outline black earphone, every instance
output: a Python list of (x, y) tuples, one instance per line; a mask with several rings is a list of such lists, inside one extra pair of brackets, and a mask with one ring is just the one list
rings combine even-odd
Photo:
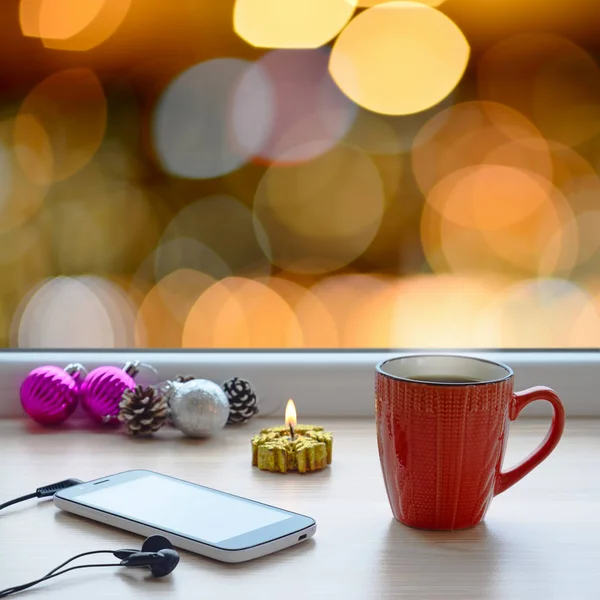
[(131, 567), (149, 567), (151, 572), (154, 577), (163, 577), (169, 574), (175, 569), (178, 564), (180, 559), (179, 555), (167, 538), (159, 535), (154, 535), (145, 540), (140, 551), (126, 549), (114, 551), (113, 555), (121, 560), (120, 566)]
[[(27, 589), (45, 581), (73, 570), (98, 567), (148, 567), (153, 577), (163, 577), (169, 575), (178, 565), (180, 558), (170, 541), (165, 537), (158, 535), (154, 535), (145, 540), (140, 550), (127, 549), (90, 551), (75, 556), (66, 561), (39, 579), (0, 591), (0, 599), (17, 592)], [(120, 560), (120, 563), (95, 564), (81, 565), (63, 569), (67, 564), (81, 557), (96, 554), (111, 554)]]

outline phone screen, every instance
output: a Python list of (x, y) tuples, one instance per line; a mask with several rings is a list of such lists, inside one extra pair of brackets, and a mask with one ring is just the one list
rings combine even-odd
[(83, 494), (76, 499), (91, 507), (170, 531), (175, 534), (198, 539), (217, 545), (225, 540), (248, 533), (257, 529), (293, 518), (294, 514), (167, 477), (149, 473), (144, 476)]

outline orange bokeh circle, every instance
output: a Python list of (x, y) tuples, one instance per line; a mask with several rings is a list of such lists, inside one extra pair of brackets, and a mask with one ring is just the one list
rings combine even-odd
[(578, 241), (578, 249), (576, 269), (575, 273), (578, 277), (584, 274), (592, 274), (596, 272), (600, 263), (600, 207), (598, 200), (600, 196), (600, 177), (587, 160), (572, 148), (553, 142), (550, 146), (552, 153), (554, 169), (554, 184), (566, 198), (574, 214), (574, 218), (571, 228), (571, 236)]
[(521, 169), (499, 165), (480, 165), (456, 170), (434, 187), (427, 197), (428, 204), (445, 218), (463, 227), (486, 231), (502, 229), (525, 219), (546, 201), (549, 182), (533, 173)]
[(40, 38), (46, 48), (73, 51), (87, 51), (101, 44), (113, 35), (125, 18), (129, 10), (132, 0), (20, 0), (19, 17), (22, 34), (28, 37)]
[(292, 281), (279, 277), (266, 277), (255, 279), (274, 291), (288, 303), (292, 309), (302, 330), (304, 348), (338, 348), (339, 338), (334, 319), (324, 302), (317, 297), (312, 291)]
[(473, 165), (504, 165), (528, 170), (550, 180), (552, 176), (552, 158), (548, 144), (539, 131), (528, 119), (510, 107), (494, 102), (469, 101), (452, 106), (440, 112), (424, 125), (414, 139), (412, 153), (412, 167), (419, 187), (425, 193), (453, 171)]
[(297, 348), (303, 346), (302, 330), (297, 318), (288, 303), (276, 292), (258, 281), (236, 277), (228, 277), (214, 284), (203, 293), (190, 310), (184, 327), (182, 341), (183, 347), (255, 348)]
[(138, 311), (135, 329), (135, 337), (136, 347), (165, 348), (182, 348), (182, 337), (185, 322), (190, 311), (198, 299), (215, 281), (211, 276), (189, 268), (181, 268), (170, 273), (161, 279), (147, 294), (143, 300)]
[[(368, 346), (367, 334), (374, 322), (356, 317), (361, 306), (365, 306), (377, 294), (388, 288), (390, 281), (389, 277), (353, 273), (327, 277), (312, 286), (310, 290), (314, 295), (326, 308), (332, 319), (338, 332), (339, 346), (349, 348), (363, 347), (362, 343), (356, 345), (359, 338), (365, 342), (364, 347)], [(379, 320), (375, 313), (370, 316), (374, 320)], [(299, 305), (303, 308), (305, 303), (301, 301)], [(369, 339), (375, 339), (376, 335), (371, 335)]]
[[(498, 273), (524, 275), (533, 273), (542, 276), (569, 271), (575, 263), (578, 245), (572, 230), (573, 213), (564, 195), (549, 182), (532, 173), (507, 167), (488, 166), (463, 169), (448, 176), (433, 189), (424, 207), (421, 223), (421, 235), (424, 252), (431, 267), (438, 272), (492, 271)], [(503, 182), (496, 187), (488, 185), (465, 194), (468, 184), (483, 174), (482, 181), (492, 182), (495, 177)], [(466, 213), (460, 214), (460, 207), (466, 207)]]

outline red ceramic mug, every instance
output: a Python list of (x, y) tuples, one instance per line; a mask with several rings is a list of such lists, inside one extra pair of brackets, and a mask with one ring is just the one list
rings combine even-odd
[[(387, 360), (377, 365), (376, 382), (376, 414), (378, 447), (387, 493), (395, 519), (409, 526), (434, 530), (451, 530), (472, 527), (482, 521), (493, 498), (513, 485), (549, 456), (560, 440), (565, 424), (564, 407), (554, 391), (546, 387), (535, 387), (519, 392), (513, 392), (513, 372), (508, 366), (483, 359), (452, 355), (411, 355)], [(515, 420), (524, 407), (536, 400), (549, 401), (553, 408), (553, 417), (548, 434), (536, 450), (516, 466), (506, 471), (501, 470), (511, 420)]]

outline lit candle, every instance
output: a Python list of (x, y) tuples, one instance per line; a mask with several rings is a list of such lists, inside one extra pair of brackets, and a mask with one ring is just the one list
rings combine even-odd
[(297, 412), (295, 406), (295, 404), (292, 399), (289, 399), (286, 406), (285, 417), (285, 424), (289, 427), (290, 435), (290, 439), (293, 441), (295, 437), (294, 429), (297, 425)]
[(258, 435), (252, 437), (252, 464), (262, 470), (285, 473), (289, 471), (296, 471), (303, 473), (320, 470), (332, 463), (332, 433), (324, 431), (323, 427), (312, 425), (298, 425), (295, 403), (290, 399), (287, 404), (285, 414), (285, 425), (262, 429)]

